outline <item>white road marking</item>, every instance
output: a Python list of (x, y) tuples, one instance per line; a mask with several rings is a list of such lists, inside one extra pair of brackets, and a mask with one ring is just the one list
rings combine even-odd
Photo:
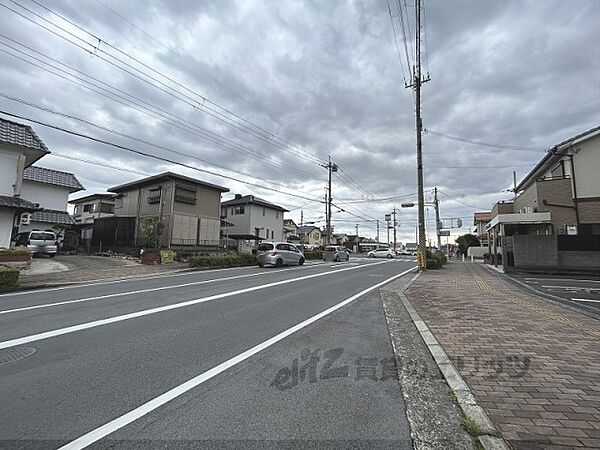
[(587, 302), (600, 303), (600, 300), (589, 299), (577, 298), (571, 298), (571, 300), (581, 302)]
[(135, 421), (210, 379), (280, 341), (287, 337), (372, 291), (416, 269), (412, 268), (399, 274), (395, 275), (360, 292), (292, 327), (253, 347), (185, 382), (113, 420), (91, 431), (71, 442), (63, 446), (58, 450), (78, 450), (86, 447)]
[(541, 278), (531, 277), (527, 278), (526, 276), (525, 280), (531, 280), (552, 281), (556, 281), (577, 282), (599, 283), (600, 283), (600, 281), (598, 280), (576, 279), (550, 278)]
[(100, 281), (91, 283), (79, 284), (73, 284), (49, 288), (33, 289), (10, 293), (2, 294), (0, 295), (0, 299), (7, 297), (37, 293), (71, 289), (102, 285), (123, 283), (132, 281), (134, 282), (171, 277), (175, 277), (191, 275), (196, 275), (200, 273), (211, 273), (215, 272), (256, 268), (256, 266), (244, 266), (242, 267), (238, 267), (204, 270), (193, 270), (182, 272), (166, 272), (159, 275), (151, 276), (144, 275), (136, 276), (132, 276), (124, 279), (104, 281)]
[(190, 286), (212, 283), (220, 281), (231, 280), (258, 276), (292, 270), (299, 270), (296, 268), (288, 268), (277, 270), (260, 272), (256, 273), (219, 278), (186, 283), (175, 285), (164, 286), (153, 288), (149, 288), (132, 291), (121, 292), (90, 297), (78, 299), (69, 300), (30, 306), (0, 311), (0, 315), (38, 309), (58, 306), (85, 302), (102, 299), (112, 298), (150, 292), (173, 289)]
[(556, 289), (573, 290), (577, 290), (596, 291), (600, 291), (600, 288), (595, 288), (579, 286), (571, 286), (551, 285), (543, 285), (540, 287), (547, 288)]
[[(22, 337), (0, 342), (0, 350), (28, 343), (46, 339), (87, 329), (154, 314), (181, 308), (219, 299), (255, 291), (299, 281), (361, 268), (364, 266), (355, 266), (308, 275), (265, 284), (214, 295), (149, 309), (144, 310), (80, 324)], [(372, 265), (384, 264), (389, 261), (384, 261)]]

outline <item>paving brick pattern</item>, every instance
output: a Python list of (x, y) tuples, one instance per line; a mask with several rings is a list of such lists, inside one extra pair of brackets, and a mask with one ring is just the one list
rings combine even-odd
[(478, 401), (501, 431), (503, 437), (516, 449), (600, 448), (600, 322), (577, 312), (519, 290), (496, 274), (477, 264), (451, 263), (439, 271), (428, 271), (417, 278), (406, 293), (409, 299), (459, 370), (473, 391)]

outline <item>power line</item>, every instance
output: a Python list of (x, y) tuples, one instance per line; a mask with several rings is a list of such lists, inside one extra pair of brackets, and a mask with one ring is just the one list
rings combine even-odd
[[(406, 83), (407, 79), (404, 73), (404, 68), (398, 42), (397, 35), (393, 19), (394, 17), (391, 11), (391, 6), (390, 8), (389, 0), (387, 0), (387, 5), (393, 32), (395, 45), (400, 65), (404, 82)], [(404, 37), (403, 40), (405, 46), (406, 54), (406, 59), (408, 70), (408, 74), (410, 79), (410, 64), (408, 52), (406, 49), (406, 38), (404, 30), (404, 24), (402, 21), (402, 28)]]
[(482, 141), (472, 140), (442, 133), (429, 129), (424, 129), (425, 133), (441, 137), (452, 140), (466, 143), (476, 145), (498, 148), (505, 149), (524, 151), (538, 152), (541, 150), (546, 150), (546, 147), (526, 146), (521, 146), (504, 144), (484, 142)]
[[(16, 118), (30, 122), (71, 135), (116, 148), (142, 156), (185, 167), (193, 170), (227, 179), (263, 189), (279, 193), (285, 195), (316, 202), (323, 203), (323, 200), (312, 198), (297, 194), (285, 192), (275, 188), (269, 187), (246, 181), (242, 181), (230, 176), (200, 168), (195, 166), (148, 153), (85, 134), (67, 129), (34, 119), (5, 111), (0, 110), (0, 114)], [(267, 182), (265, 179), (261, 181)]]
[[(34, 3), (81, 30), (98, 41), (97, 45), (89, 42), (13, 0), (9, 1), (63, 32), (86, 44), (90, 48), (86, 48), (81, 45), (25, 15), (3, 4), (0, 5), (32, 23), (42, 28), (60, 38), (97, 57), (154, 88), (185, 103), (194, 108), (228, 125), (252, 136), (261, 141), (274, 146), (297, 157), (301, 157), (298, 153), (304, 150), (298, 147), (293, 150), (288, 149), (285, 145), (273, 140), (276, 136), (269, 132), (256, 130), (252, 128), (261, 128), (237, 115), (239, 119), (250, 124), (249, 127), (228, 117), (223, 113), (205, 104), (208, 103), (213, 104), (235, 117), (235, 114), (208, 99), (149, 66), (138, 59), (110, 44), (89, 31), (33, 0)], [(200, 100), (193, 98), (145, 72), (104, 50), (101, 44), (109, 47), (120, 53), (153, 72), (198, 97)], [(118, 64), (100, 55), (101, 52), (119, 63)], [(316, 155), (309, 155), (315, 158)]]
[[(76, 116), (59, 112), (22, 99), (10, 96), (0, 91), (0, 96), (12, 101), (43, 111), (59, 116), (77, 121), (93, 127), (130, 140), (160, 149), (182, 156), (196, 160), (202, 163), (244, 176), (261, 180), (252, 175), (229, 168), (186, 153), (181, 152), (162, 145), (158, 144), (123, 133), (110, 128), (95, 124), (91, 122)], [(271, 183), (284, 188), (286, 187), (278, 183), (271, 182)]]
[[(1, 33), (1, 37), (17, 44), (30, 51), (86, 77), (98, 82), (100, 85), (68, 72), (56, 66), (3, 42), (1, 44), (32, 59), (48, 66), (79, 81), (75, 81), (26, 59), (1, 49), (2, 52), (52, 74), (66, 81), (76, 84), (105, 97), (176, 127), (226, 149), (236, 151), (261, 161), (271, 166), (280, 168), (304, 176), (312, 177), (313, 175), (296, 168), (271, 160), (248, 147), (219, 135), (159, 108), (144, 100), (110, 85), (79, 70), (41, 53)], [(133, 108), (131, 104), (138, 106)], [(95, 87), (90, 89), (89, 85)]]

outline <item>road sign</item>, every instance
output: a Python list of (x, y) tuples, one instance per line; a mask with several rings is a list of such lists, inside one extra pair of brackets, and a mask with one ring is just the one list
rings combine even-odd
[(439, 232), (439, 236), (450, 236), (450, 230), (440, 230)]

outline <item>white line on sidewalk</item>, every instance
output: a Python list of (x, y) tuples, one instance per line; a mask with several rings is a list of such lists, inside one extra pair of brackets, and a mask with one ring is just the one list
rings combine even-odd
[(158, 291), (173, 289), (190, 286), (206, 284), (222, 281), (253, 277), (292, 270), (298, 270), (298, 268), (288, 268), (270, 271), (266, 271), (255, 273), (218, 278), (194, 282), (143, 289), (132, 291), (121, 292), (96, 296), (70, 300), (23, 307), (5, 310), (0, 310), (0, 315), (51, 307), (86, 302), (93, 300), (97, 300), (137, 294)]
[[(158, 313), (181, 308), (219, 299), (295, 282), (356, 269), (366, 267), (364, 266), (355, 266), (337, 270), (333, 270), (265, 284), (200, 298), (163, 306), (121, 315), (53, 330), (0, 342), (0, 350), (32, 342), (51, 338), (62, 335), (109, 324)], [(371, 264), (371, 266), (388, 263), (388, 260), (383, 262)]]
[(589, 299), (577, 298), (571, 298), (571, 300), (581, 302), (587, 302), (600, 303), (600, 300)]
[(300, 323), (232, 358), (185, 382), (115, 419), (89, 432), (75, 440), (63, 446), (58, 450), (78, 450), (86, 447), (133, 422), (174, 399), (254, 355), (337, 310), (372, 291), (416, 269), (412, 268), (393, 276), (362, 291)]
[(540, 287), (547, 288), (557, 289), (572, 290), (591, 290), (595, 291), (600, 290), (600, 288), (595, 288), (580, 286), (571, 286), (551, 285), (543, 285)]

